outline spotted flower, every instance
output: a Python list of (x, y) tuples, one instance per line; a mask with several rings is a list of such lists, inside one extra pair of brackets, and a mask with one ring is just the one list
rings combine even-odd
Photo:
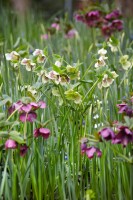
[(40, 63), (44, 63), (46, 59), (46, 57), (43, 52), (43, 51), (39, 49), (35, 49), (34, 53), (33, 51), (33, 57), (34, 55), (37, 59), (37, 62)]
[(7, 60), (11, 61), (15, 63), (19, 61), (20, 57), (20, 55), (15, 51), (10, 52), (12, 53), (7, 53), (5, 54), (6, 60)]
[(24, 65), (27, 71), (31, 71), (35, 68), (36, 64), (31, 61), (30, 59), (25, 58), (21, 61), (21, 65)]

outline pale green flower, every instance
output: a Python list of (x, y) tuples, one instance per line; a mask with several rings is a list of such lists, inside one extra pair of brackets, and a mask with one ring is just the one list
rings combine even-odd
[(60, 94), (58, 89), (54, 88), (52, 90), (52, 94), (57, 97), (58, 97), (59, 105), (60, 107), (63, 103), (63, 100)]
[(123, 55), (125, 56), (121, 56), (119, 62), (121, 63), (122, 67), (124, 70), (129, 70), (127, 69), (131, 68), (132, 65), (130, 61), (128, 61), (129, 57), (128, 55)]
[(82, 100), (82, 96), (77, 92), (71, 89), (65, 92), (65, 94), (67, 99), (70, 100), (74, 101), (74, 103), (79, 104), (81, 104)]
[(110, 38), (108, 42), (107, 43), (109, 47), (110, 47), (112, 52), (117, 52), (118, 50), (118, 43), (114, 43), (111, 38)]
[(71, 80), (78, 79), (80, 79), (80, 72), (78, 68), (79, 67), (68, 65), (67, 65), (66, 69), (69, 77), (70, 77)]

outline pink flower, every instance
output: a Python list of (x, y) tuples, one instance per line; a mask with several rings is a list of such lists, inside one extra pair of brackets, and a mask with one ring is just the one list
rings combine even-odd
[(77, 13), (74, 17), (76, 21), (78, 21), (85, 22), (85, 18), (84, 15), (78, 14)]
[(37, 116), (37, 114), (33, 111), (32, 111), (28, 113), (22, 112), (24, 113), (21, 113), (19, 117), (20, 121), (24, 122), (28, 121), (32, 123), (33, 122), (36, 120)]
[(126, 147), (128, 143), (132, 143), (133, 141), (133, 133), (129, 128), (125, 126), (121, 126), (120, 128), (119, 126), (119, 131), (117, 135), (116, 135), (112, 141), (113, 144), (123, 144), (123, 147)]
[(17, 146), (17, 142), (11, 139), (8, 139), (5, 143), (5, 148), (8, 149), (16, 149), (18, 145)]
[(95, 152), (97, 156), (100, 157), (102, 156), (102, 152), (97, 148), (93, 146), (88, 148), (85, 150), (85, 152), (89, 159), (90, 158), (91, 159), (92, 157), (93, 159)]
[(105, 19), (109, 21), (111, 21), (115, 19), (117, 19), (121, 17), (121, 15), (119, 11), (120, 10), (115, 10), (105, 16)]
[(41, 37), (41, 39), (48, 40), (49, 39), (49, 35), (47, 34), (42, 34)]
[(25, 156), (25, 155), (27, 152), (29, 147), (25, 144), (23, 145), (21, 145), (20, 148), (20, 155), (21, 157)]
[(68, 39), (76, 37), (78, 34), (77, 30), (76, 29), (72, 29), (70, 30), (65, 34), (65, 38), (69, 38)]
[(48, 139), (50, 134), (50, 130), (46, 128), (38, 128), (34, 130), (34, 137), (38, 137), (41, 136), (45, 139)]
[(60, 30), (60, 25), (57, 23), (53, 23), (52, 22), (51, 27), (56, 29), (57, 31)]
[(115, 136), (114, 132), (109, 128), (105, 128), (103, 129), (98, 133), (106, 140), (110, 140), (114, 138)]

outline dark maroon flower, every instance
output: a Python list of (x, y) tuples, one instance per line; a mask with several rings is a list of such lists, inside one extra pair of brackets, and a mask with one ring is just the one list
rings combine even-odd
[(101, 29), (102, 33), (105, 37), (110, 37), (113, 32), (112, 26), (110, 24), (106, 24), (104, 25), (103, 25)]
[(106, 128), (102, 129), (99, 133), (105, 140), (112, 140), (115, 136), (114, 131), (113, 133), (112, 129), (108, 128)]
[(101, 16), (100, 12), (96, 10), (97, 11), (92, 11), (88, 12), (85, 16), (86, 24), (91, 27), (97, 27), (101, 21)]
[(88, 148), (87, 148), (85, 152), (89, 159), (90, 158), (91, 159), (92, 157), (93, 159), (95, 152), (97, 156), (100, 157), (102, 156), (102, 152), (97, 148), (93, 146)]
[(27, 153), (29, 147), (25, 144), (23, 145), (21, 145), (20, 148), (20, 156), (23, 156), (21, 157), (25, 156), (26, 152)]
[(12, 114), (17, 108), (19, 112), (22, 106), (23, 105), (21, 101), (19, 101), (17, 102), (12, 104), (8, 109), (8, 113), (11, 114)]
[(5, 143), (5, 148), (8, 149), (16, 149), (18, 145), (17, 146), (17, 142), (11, 139), (8, 139)]
[(118, 19), (114, 20), (113, 19), (111, 26), (114, 31), (119, 30), (117, 31), (121, 31), (123, 28), (123, 21)]
[(105, 16), (105, 19), (109, 21), (111, 21), (115, 19), (117, 19), (121, 17), (121, 15), (119, 11), (120, 10), (115, 10)]
[(118, 133), (112, 141), (113, 144), (123, 144), (123, 147), (126, 147), (128, 143), (132, 143), (133, 141), (133, 133), (129, 128), (125, 126), (121, 126), (120, 128), (119, 126), (119, 132)]
[(37, 116), (37, 114), (33, 111), (32, 111), (28, 113), (22, 112), (24, 113), (21, 113), (19, 117), (20, 121), (24, 122), (28, 121), (32, 123), (33, 122), (36, 120)]
[(46, 128), (38, 128), (34, 130), (34, 137), (38, 137), (41, 136), (45, 139), (49, 139), (48, 138), (50, 134), (50, 130)]

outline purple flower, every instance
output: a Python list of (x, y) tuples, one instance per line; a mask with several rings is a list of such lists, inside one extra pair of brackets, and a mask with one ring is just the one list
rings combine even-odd
[(17, 142), (11, 139), (8, 139), (5, 143), (5, 148), (8, 149), (16, 149), (18, 145), (17, 146)]
[(85, 22), (85, 18), (84, 15), (78, 14), (77, 13), (74, 17), (76, 21), (78, 21)]
[(109, 128), (105, 128), (103, 129), (98, 133), (106, 140), (110, 140), (114, 138), (115, 136), (114, 132)]
[(19, 117), (20, 121), (24, 122), (28, 121), (32, 123), (33, 122), (36, 120), (37, 116), (37, 114), (33, 111), (32, 111), (28, 113), (22, 112), (24, 113), (21, 113)]
[(106, 24), (104, 25), (103, 25), (101, 29), (102, 33), (105, 37), (110, 37), (113, 32), (112, 26), (110, 24)]
[(117, 19), (121, 17), (121, 15), (119, 11), (120, 10), (114, 10), (114, 11), (106, 15), (105, 18), (106, 20), (111, 21), (115, 19)]
[(119, 132), (118, 133), (112, 141), (113, 144), (123, 144), (123, 147), (126, 147), (128, 143), (132, 143), (133, 141), (133, 133), (129, 128), (125, 126), (121, 126), (120, 128), (119, 126)]
[(49, 139), (48, 138), (50, 135), (50, 130), (46, 128), (38, 128), (34, 130), (34, 137), (38, 137), (41, 136), (45, 139)]
[(32, 108), (31, 104), (23, 104), (21, 108), (21, 110), (27, 113), (31, 111)]
[(95, 27), (98, 26), (101, 21), (101, 17), (100, 12), (96, 10), (97, 11), (92, 11), (88, 12), (85, 16), (86, 24), (91, 27)]
[(119, 30), (117, 31), (121, 31), (123, 28), (123, 21), (118, 19), (114, 20), (113, 19), (111, 26), (114, 31)]
[(84, 153), (85, 153), (85, 152), (87, 148), (88, 139), (86, 138), (81, 138), (80, 143), (81, 141), (80, 149), (81, 147), (81, 152)]
[(91, 159), (92, 157), (93, 159), (95, 152), (97, 156), (100, 157), (102, 156), (102, 152), (97, 148), (93, 146), (88, 148), (87, 148), (85, 152), (89, 159), (90, 158)]
[(75, 29), (71, 29), (65, 34), (65, 38), (69, 38), (68, 39), (76, 37), (78, 34), (77, 30)]
[(119, 109), (119, 113), (123, 113), (130, 117), (132, 117), (133, 115), (133, 109), (129, 107), (126, 103), (121, 103), (123, 104), (117, 104), (117, 106)]
[(25, 144), (23, 145), (21, 145), (20, 148), (20, 156), (23, 156), (21, 157), (25, 156), (26, 152), (27, 153), (29, 147)]
[(57, 30), (57, 31), (60, 30), (60, 26), (59, 23), (52, 23), (51, 26), (53, 28)]

